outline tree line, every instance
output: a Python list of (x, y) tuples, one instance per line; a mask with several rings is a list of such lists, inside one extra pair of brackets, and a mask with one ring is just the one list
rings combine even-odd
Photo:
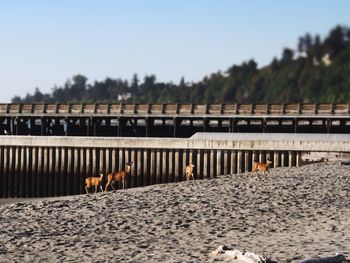
[(308, 33), (300, 37), (296, 49), (284, 48), (280, 58), (274, 57), (269, 65), (259, 68), (256, 62), (252, 59), (244, 62), (240, 65), (233, 65), (224, 72), (220, 71), (204, 77), (201, 81), (189, 83), (183, 78), (176, 84), (169, 82), (157, 82), (156, 75), (147, 75), (141, 80), (136, 73), (130, 81), (119, 78), (115, 79), (107, 77), (104, 81), (96, 81), (92, 84), (87, 83), (88, 77), (79, 74), (66, 81), (63, 86), (55, 86), (50, 93), (42, 93), (38, 87), (32, 94), (28, 93), (24, 97), (16, 96), (12, 98), (12, 103), (29, 103), (36, 102), (59, 103), (104, 102), (159, 103), (299, 103), (303, 102), (326, 103), (350, 103), (350, 28), (338, 25), (330, 31), (328, 35), (323, 39), (318, 35), (313, 36)]

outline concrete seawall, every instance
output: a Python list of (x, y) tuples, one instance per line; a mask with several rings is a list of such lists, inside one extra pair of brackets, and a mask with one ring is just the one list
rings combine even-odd
[(126, 162), (134, 161), (127, 187), (138, 187), (152, 184), (174, 182), (184, 180), (184, 167), (191, 162), (195, 164), (194, 175), (196, 179), (215, 177), (222, 174), (233, 174), (250, 171), (253, 161), (265, 161), (269, 158), (273, 163), (273, 167), (296, 166), (300, 165), (300, 157), (302, 152), (350, 152), (350, 135), (274, 134), (214, 134), (199, 133), (189, 139), (159, 138), (121, 138), (67, 137), (15, 136), (0, 136), (0, 197), (33, 197), (58, 196), (85, 193), (84, 184), (85, 178), (89, 176), (97, 176), (100, 169), (109, 172), (124, 169)]

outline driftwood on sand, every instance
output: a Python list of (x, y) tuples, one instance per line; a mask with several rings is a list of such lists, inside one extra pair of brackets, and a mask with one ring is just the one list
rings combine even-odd
[(211, 256), (215, 256), (219, 254), (224, 254), (227, 256), (239, 261), (249, 263), (260, 263), (271, 262), (263, 256), (259, 255), (256, 254), (251, 252), (238, 250), (228, 248), (227, 246), (221, 245), (223, 246), (219, 246), (216, 250), (211, 253)]
[(337, 255), (327, 257), (319, 258), (308, 259), (306, 260), (300, 261), (300, 263), (338, 263), (345, 262), (346, 260), (345, 256), (342, 254), (335, 254)]
[[(240, 262), (249, 263), (276, 263), (276, 262), (269, 259), (264, 256), (258, 255), (254, 253), (246, 251), (232, 249), (224, 245), (218, 247), (215, 251), (211, 252), (211, 256), (216, 256), (220, 254), (223, 254), (228, 257), (232, 258), (232, 259)], [(309, 259), (300, 261), (300, 263), (337, 263), (346, 262), (346, 258), (343, 254), (339, 254), (337, 253), (336, 255), (327, 257)]]

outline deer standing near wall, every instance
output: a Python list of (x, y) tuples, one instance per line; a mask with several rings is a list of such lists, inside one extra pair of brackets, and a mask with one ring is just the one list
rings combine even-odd
[(95, 186), (95, 193), (97, 193), (97, 190), (99, 186), (102, 192), (103, 192), (102, 184), (103, 176), (104, 176), (102, 170), (100, 173), (100, 177), (90, 177), (86, 178), (85, 183), (85, 189), (87, 194), (89, 193), (88, 190), (90, 188), (93, 186)]
[(185, 167), (185, 171), (186, 179), (188, 182), (190, 179), (191, 176), (193, 181), (194, 181), (194, 176), (193, 172), (195, 165), (191, 163)]
[(114, 191), (115, 189), (114, 184), (117, 182), (121, 182), (122, 184), (122, 189), (126, 189), (127, 187), (127, 181), (129, 174), (130, 176), (131, 165), (134, 163), (132, 162), (128, 163), (126, 163), (126, 166), (124, 170), (123, 170), (108, 174), (107, 177), (107, 183), (105, 187), (105, 191), (107, 191), (108, 187), (111, 186)]
[(273, 163), (269, 160), (266, 160), (266, 163), (257, 162), (253, 162), (253, 165), (252, 172), (255, 172), (257, 176), (258, 174), (259, 169), (261, 172), (262, 170), (264, 177), (267, 171), (270, 176), (269, 167), (269, 165)]

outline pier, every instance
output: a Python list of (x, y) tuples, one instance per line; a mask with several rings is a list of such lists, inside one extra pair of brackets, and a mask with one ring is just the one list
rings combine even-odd
[(38, 103), (36, 104), (0, 104), (0, 135), (68, 136), (119, 137), (172, 137), (187, 138), (198, 132), (219, 132), (234, 133), (238, 132), (265, 133), (327, 133), (350, 134), (350, 115), (349, 104), (313, 104), (309, 103), (299, 104), (130, 104), (126, 103), (114, 104), (52, 104)]

